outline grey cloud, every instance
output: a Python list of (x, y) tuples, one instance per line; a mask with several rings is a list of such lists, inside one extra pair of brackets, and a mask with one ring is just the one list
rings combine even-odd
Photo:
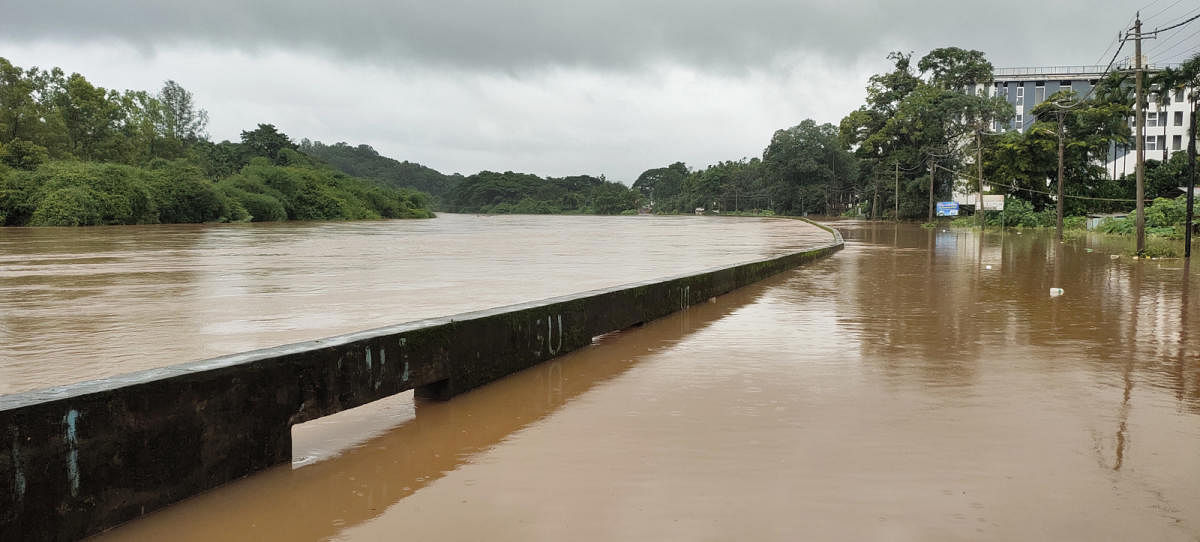
[(1064, 0), (1039, 4), (1035, 16), (1010, 3), (990, 1), (800, 1), (622, 0), (590, 1), (532, 0), (513, 2), (459, 0), (349, 2), (209, 0), (197, 3), (154, 0), (95, 1), (4, 1), (0, 32), (10, 40), (122, 40), (150, 52), (163, 45), (200, 42), (217, 47), (250, 50), (277, 48), (316, 51), (341, 59), (383, 65), (415, 63), (501, 71), (518, 71), (550, 65), (627, 69), (668, 61), (715, 69), (739, 69), (766, 65), (790, 55), (817, 54), (845, 63), (898, 48), (926, 49), (948, 45), (984, 49), (998, 65), (1091, 62), (1133, 8), (1120, 0)]

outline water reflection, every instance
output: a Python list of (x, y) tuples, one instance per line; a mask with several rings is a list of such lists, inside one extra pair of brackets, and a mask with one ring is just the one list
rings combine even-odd
[[(1172, 388), (1185, 409), (1200, 409), (1200, 390), (1196, 385), (1198, 350), (1188, 340), (1188, 321), (1194, 321), (1200, 308), (1188, 296), (1199, 276), (1180, 260), (1135, 262), (1107, 251), (1100, 242), (1056, 243), (1048, 234), (989, 232), (981, 236), (964, 230), (929, 230), (881, 225), (842, 223), (843, 233), (849, 241), (868, 243), (861, 249), (872, 253), (868, 265), (846, 265), (842, 270), (859, 293), (845, 304), (848, 319), (865, 334), (862, 349), (902, 364), (906, 359), (937, 373), (929, 380), (940, 385), (970, 382), (974, 366), (1010, 349), (1031, 346), (1049, 350), (1035, 354), (1049, 365), (1070, 366), (1073, 360), (1093, 365), (1099, 374), (1108, 376), (1107, 383), (1126, 389), (1130, 373), (1139, 372), (1148, 385)], [(1063, 288), (1065, 295), (1055, 298), (1048, 295), (1050, 288)]]
[[(411, 392), (294, 428), (297, 461), (292, 468), (282, 467), (263, 472), (118, 528), (97, 538), (101, 540), (280, 540), (319, 540), (331, 537), (346, 527), (369, 521), (394, 504), (473, 460), (482, 452), (501, 443), (599, 385), (628, 371), (644, 358), (666, 348), (757, 299), (765, 289), (782, 280), (777, 278), (722, 296), (717, 303), (702, 304), (635, 329), (639, 340), (627, 341), (620, 332), (600, 337), (592, 346), (509, 377), (446, 402), (414, 401)], [(360, 439), (364, 432), (375, 433), (367, 439)]]

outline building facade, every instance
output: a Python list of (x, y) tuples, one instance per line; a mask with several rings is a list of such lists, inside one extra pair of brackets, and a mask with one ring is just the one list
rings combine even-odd
[[(1002, 96), (1015, 108), (1015, 117), (1007, 123), (995, 123), (993, 130), (999, 132), (1011, 130), (1027, 131), (1034, 121), (1033, 109), (1059, 90), (1070, 89), (1080, 96), (1087, 95), (1104, 74), (1104, 66), (1056, 66), (1028, 68), (1001, 68), (995, 70), (993, 83), (976, 88), (990, 96)], [(1162, 96), (1148, 84), (1149, 78), (1162, 68), (1150, 66), (1146, 69), (1144, 82), (1148, 104), (1144, 117), (1145, 156), (1147, 160), (1167, 160), (1172, 154), (1187, 150), (1187, 133), (1190, 117), (1190, 110), (1184, 89), (1169, 91), (1167, 96)], [(1133, 172), (1136, 166), (1136, 146), (1132, 139), (1128, 145), (1111, 145), (1104, 166), (1114, 179)], [(1135, 120), (1131, 117), (1128, 122), (1132, 131)]]

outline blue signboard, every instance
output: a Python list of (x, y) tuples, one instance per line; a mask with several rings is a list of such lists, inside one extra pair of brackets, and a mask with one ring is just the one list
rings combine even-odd
[(936, 205), (936, 216), (958, 216), (959, 212), (959, 206), (957, 202), (938, 202)]

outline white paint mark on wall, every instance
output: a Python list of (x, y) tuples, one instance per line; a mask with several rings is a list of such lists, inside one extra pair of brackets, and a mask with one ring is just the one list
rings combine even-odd
[(64, 422), (67, 426), (66, 437), (67, 442), (70, 449), (68, 453), (68, 478), (70, 485), (70, 490), (73, 497), (78, 495), (80, 482), (78, 463), (77, 422), (80, 414), (77, 410), (71, 409), (64, 418)]
[(557, 316), (558, 331), (557, 336), (558, 339), (556, 347), (553, 340), (554, 336), (552, 317), (548, 316), (547, 319), (547, 334), (548, 338), (547, 343), (550, 355), (555, 355), (562, 349), (562, 337), (563, 333), (562, 326), (562, 317), (560, 313)]
[(375, 390), (379, 390), (381, 386), (383, 378), (384, 370), (386, 363), (386, 351), (382, 346), (379, 351), (380, 361), (380, 370), (376, 378), (375, 377), (374, 388)]
[[(403, 361), (406, 356), (405, 350), (407, 343), (406, 338), (401, 337), (403, 338), (399, 338), (398, 342), (400, 350), (400, 359)], [(410, 379), (409, 363), (406, 361), (404, 361), (404, 366), (402, 376), (402, 381), (406, 382)]]
[(22, 502), (26, 491), (26, 480), (23, 472), (20, 458), (18, 433), (14, 427), (12, 431), (12, 446), (11, 455), (14, 471), (14, 481), (15, 501), (18, 503)]

